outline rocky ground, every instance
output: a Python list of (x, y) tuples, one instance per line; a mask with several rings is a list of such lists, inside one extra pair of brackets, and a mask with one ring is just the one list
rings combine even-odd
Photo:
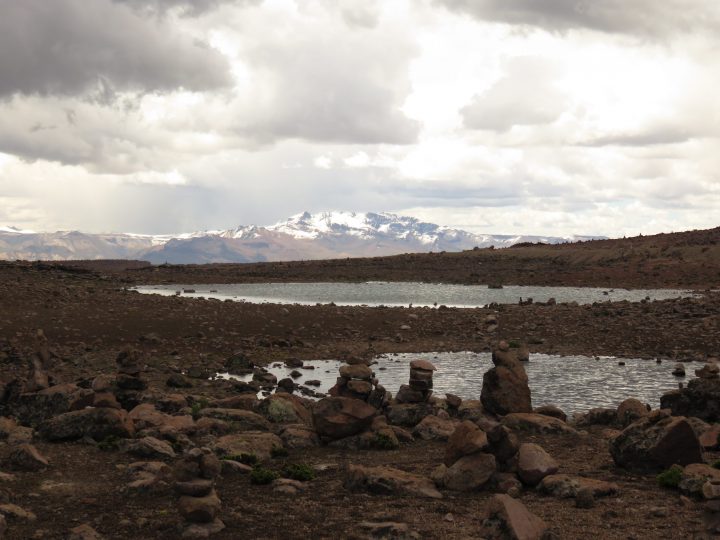
[[(143, 270), (143, 265), (0, 263), (0, 373), (3, 391), (0, 412), (0, 525), (7, 538), (173, 538), (211, 534), (212, 538), (514, 538), (703, 538), (716, 524), (715, 497), (720, 495), (720, 472), (710, 466), (717, 458), (718, 382), (716, 369), (708, 368), (692, 387), (663, 400), (669, 411), (648, 413), (643, 404), (628, 402), (619, 410), (599, 410), (567, 422), (551, 407), (532, 412), (517, 361), (524, 348), (502, 352), (501, 341), (521, 343), (531, 352), (633, 356), (686, 362), (688, 376), (720, 354), (720, 294), (707, 291), (698, 298), (634, 304), (505, 306), (472, 310), (257, 305), (141, 295), (123, 288), (141, 282), (209, 282), (234, 279), (234, 269), (173, 268)], [(428, 372), (418, 367), (404, 394), (391, 401), (364, 367), (375, 353), (495, 349), (496, 369), (481, 398), (460, 403), (451, 396), (427, 396)], [(301, 369), (302, 359), (339, 358), (353, 366), (323, 406), (302, 398), (290, 381), (278, 381), (293, 393), (258, 400), (255, 391), (277, 385), (261, 368), (271, 361), (289, 362)], [(216, 371), (226, 369), (256, 373), (251, 385), (207, 378)], [(683, 275), (675, 264), (671, 273), (643, 286), (677, 286)], [(684, 467), (667, 474), (669, 488), (659, 486), (656, 476), (676, 462)], [(686, 286), (713, 286), (711, 269)], [(274, 275), (283, 280), (292, 266), (279, 264)], [(687, 268), (704, 268), (704, 259), (691, 260)]]

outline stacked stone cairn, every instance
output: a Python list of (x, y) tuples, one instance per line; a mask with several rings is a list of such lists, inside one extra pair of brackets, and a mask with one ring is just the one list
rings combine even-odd
[(143, 368), (140, 353), (132, 349), (126, 349), (119, 354), (116, 360), (118, 367), (118, 372), (115, 380), (115, 384), (117, 389), (116, 396), (118, 400), (126, 410), (130, 410), (141, 403), (142, 399), (142, 392), (147, 388), (147, 384), (142, 376)]
[(344, 397), (356, 399), (366, 402), (378, 409), (382, 407), (389, 399), (389, 395), (383, 386), (379, 384), (372, 369), (366, 363), (356, 363), (339, 366), (339, 376), (334, 386), (329, 390), (329, 394), (334, 397)]
[(415, 360), (410, 363), (410, 377), (408, 386), (402, 384), (395, 399), (400, 403), (423, 403), (428, 401), (432, 393), (433, 383), (433, 373), (436, 369), (434, 365), (426, 360)]
[(186, 538), (205, 538), (224, 529), (226, 525), (218, 518), (221, 508), (221, 502), (215, 490), (215, 480), (221, 471), (221, 463), (215, 454), (207, 448), (193, 448), (182, 457), (176, 464), (174, 469), (175, 481), (175, 490), (180, 496), (178, 503), (178, 510), (187, 523), (182, 536)]

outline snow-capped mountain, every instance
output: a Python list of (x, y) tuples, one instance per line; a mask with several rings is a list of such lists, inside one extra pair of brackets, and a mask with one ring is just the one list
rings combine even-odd
[(92, 234), (77, 232), (38, 233), (10, 227), (0, 227), (0, 258), (34, 260), (103, 259), (141, 259), (156, 263), (176, 263), (249, 262), (391, 255), (400, 253), (438, 251), (460, 251), (477, 247), (507, 247), (520, 242), (556, 243), (590, 239), (594, 237), (552, 237), (505, 235), (481, 235), (421, 221), (415, 218), (387, 213), (328, 212), (313, 214), (306, 212), (269, 226), (242, 226), (232, 229), (206, 231), (173, 235), (149, 235), (124, 233)]

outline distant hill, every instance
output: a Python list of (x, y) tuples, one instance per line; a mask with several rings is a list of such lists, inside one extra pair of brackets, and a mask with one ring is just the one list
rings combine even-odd
[(306, 212), (270, 226), (241, 226), (233, 229), (197, 232), (173, 235), (146, 235), (122, 233), (92, 234), (75, 231), (67, 232), (41, 233), (9, 227), (0, 227), (0, 259), (47, 260), (138, 259), (158, 264), (248, 263), (254, 262), (328, 259), (350, 257), (368, 257), (431, 251), (457, 252), (478, 247), (507, 247), (517, 244), (553, 244), (598, 238), (581, 236), (555, 237), (512, 235), (483, 235), (421, 221), (415, 218), (387, 213), (365, 213), (331, 212), (312, 214)]

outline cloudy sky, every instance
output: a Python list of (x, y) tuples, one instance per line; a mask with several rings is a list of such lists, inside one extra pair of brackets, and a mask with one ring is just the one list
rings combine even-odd
[(304, 210), (392, 211), (478, 232), (624, 235), (720, 226), (720, 2), (705, 0), (0, 0), (0, 224), (40, 230), (69, 229), (161, 233), (272, 223)]

